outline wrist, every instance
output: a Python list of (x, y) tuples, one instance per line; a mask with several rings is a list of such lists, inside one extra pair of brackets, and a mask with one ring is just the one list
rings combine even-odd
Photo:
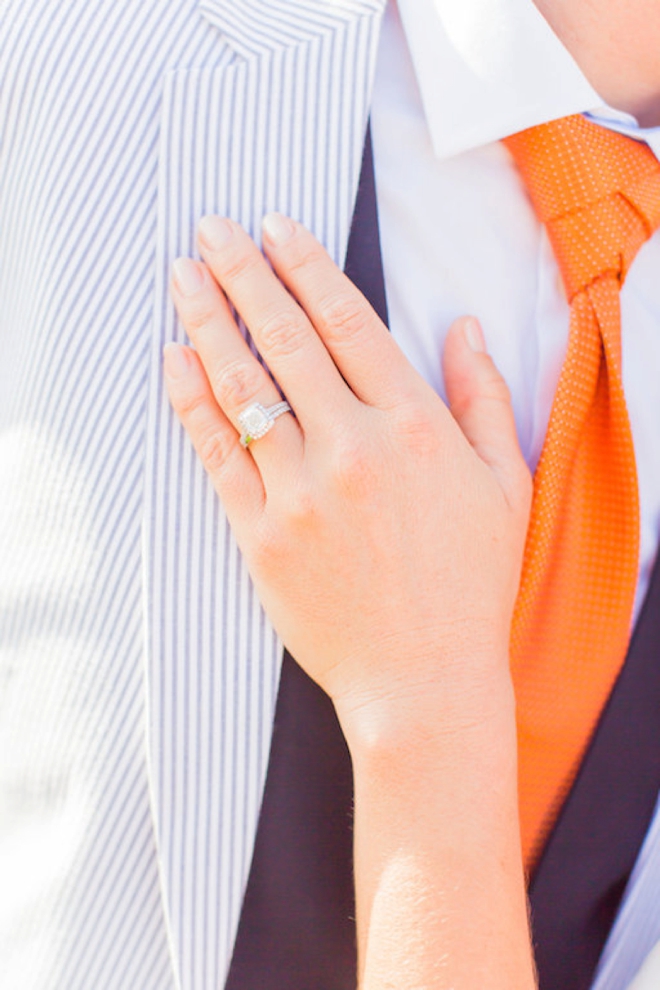
[[(515, 707), (509, 679), (490, 686), (489, 704), (477, 696), (455, 698), (448, 709), (445, 699), (426, 695), (417, 699), (417, 718), (412, 718), (407, 706), (379, 704), (367, 720), (358, 718), (347, 730), (355, 780), (355, 827), (358, 941), (362, 948), (361, 986), (371, 990), (402, 974), (397, 985), (410, 986), (410, 957), (429, 978), (414, 981), (414, 986), (480, 985), (530, 987), (534, 986), (518, 816)], [(447, 959), (447, 972), (437, 972), (437, 959)]]
[(492, 757), (500, 753), (507, 760), (516, 749), (515, 716), (515, 701), (508, 660), (506, 656), (496, 660), (490, 656), (488, 665), (479, 665), (479, 674), (474, 673), (476, 665), (465, 666), (459, 671), (443, 668), (433, 680), (418, 685), (394, 684), (389, 691), (382, 689), (376, 694), (354, 693), (333, 699), (339, 720), (353, 760), (389, 760), (413, 759), (421, 752), (440, 750), (444, 752), (467, 747), (478, 749), (487, 745)]

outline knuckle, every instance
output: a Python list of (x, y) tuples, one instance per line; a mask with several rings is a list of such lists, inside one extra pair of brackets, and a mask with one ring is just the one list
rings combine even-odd
[(229, 409), (238, 408), (251, 402), (264, 385), (263, 371), (256, 361), (236, 361), (219, 369), (212, 377), (214, 384), (214, 392), (220, 406)]
[(320, 305), (320, 320), (326, 336), (330, 339), (339, 338), (343, 340), (356, 336), (363, 332), (371, 322), (372, 316), (366, 303), (358, 297), (348, 294), (341, 293), (330, 296)]
[(508, 411), (511, 406), (511, 396), (509, 388), (504, 378), (500, 375), (491, 359), (484, 355), (486, 367), (482, 369), (476, 381), (467, 382), (452, 398), (451, 405), (451, 410), (454, 415), (459, 418), (487, 403), (495, 413), (503, 407)]
[(293, 353), (302, 346), (305, 335), (305, 328), (302, 322), (289, 313), (277, 311), (265, 319), (259, 330), (259, 345), (272, 354), (278, 356), (287, 356)]
[(300, 237), (294, 237), (290, 243), (290, 247), (286, 259), (287, 268), (290, 274), (297, 274), (303, 271), (306, 273), (311, 269), (315, 268), (322, 260), (324, 255), (323, 251), (318, 245), (301, 243)]
[(510, 403), (510, 391), (507, 383), (489, 354), (480, 354), (475, 384), (477, 386), (475, 390), (479, 395)]
[(314, 494), (308, 487), (301, 485), (296, 485), (293, 490), (288, 492), (285, 513), (288, 525), (295, 530), (309, 529), (317, 515), (318, 510)]
[(368, 497), (372, 494), (377, 483), (376, 468), (370, 446), (362, 437), (346, 437), (337, 443), (330, 464), (330, 468), (335, 487), (343, 494), (349, 494), (354, 498)]
[(233, 446), (228, 440), (226, 435), (217, 430), (211, 430), (202, 435), (197, 442), (197, 450), (206, 470), (211, 476), (218, 475), (224, 468), (230, 455)]
[(244, 250), (222, 256), (216, 263), (217, 270), (222, 282), (231, 283), (235, 283), (253, 275), (260, 267), (261, 259), (250, 252)]
[(442, 445), (441, 440), (441, 435), (434, 420), (423, 407), (418, 404), (410, 404), (399, 411), (397, 418), (397, 438), (411, 453), (422, 454), (432, 457), (438, 454)]
[(179, 415), (186, 421), (190, 421), (198, 411), (203, 411), (207, 405), (208, 401), (208, 396), (197, 387), (186, 387), (184, 382), (177, 390), (174, 399), (174, 405)]
[(487, 379), (484, 384), (484, 394), (489, 398), (503, 404), (510, 405), (511, 401), (511, 394), (508, 386), (506, 382), (498, 372), (493, 368), (493, 372)]
[(212, 326), (216, 313), (212, 300), (202, 295), (201, 298), (189, 302), (183, 315), (183, 322), (186, 330), (190, 337), (194, 340), (198, 338)]

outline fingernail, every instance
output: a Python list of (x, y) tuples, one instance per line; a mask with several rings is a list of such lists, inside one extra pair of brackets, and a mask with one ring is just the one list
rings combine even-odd
[(219, 250), (230, 240), (233, 235), (232, 225), (224, 218), (216, 216), (206, 216), (201, 219), (198, 229), (201, 240), (212, 250)]
[(175, 342), (170, 342), (165, 345), (163, 349), (163, 363), (164, 373), (166, 377), (172, 380), (180, 379), (188, 373), (191, 366), (187, 348)]
[(173, 264), (173, 274), (177, 289), (182, 296), (189, 296), (197, 292), (203, 283), (204, 279), (203, 272), (196, 262), (188, 258), (177, 258)]
[(463, 331), (465, 339), (468, 345), (473, 352), (482, 353), (486, 351), (486, 345), (481, 326), (478, 320), (472, 317), (467, 317), (463, 323)]
[(271, 242), (275, 244), (282, 244), (291, 238), (295, 232), (295, 224), (288, 218), (278, 213), (274, 212), (266, 215), (263, 219), (262, 224), (263, 230)]

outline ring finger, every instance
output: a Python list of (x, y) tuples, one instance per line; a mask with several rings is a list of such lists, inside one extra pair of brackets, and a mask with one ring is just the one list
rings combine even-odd
[[(183, 257), (174, 263), (172, 285), (173, 298), (181, 320), (201, 359), (218, 404), (240, 434), (250, 434), (250, 427), (243, 428), (239, 417), (257, 403), (266, 409), (281, 403), (281, 397), (272, 379), (250, 349), (237, 326), (226, 299), (204, 264)], [(293, 415), (279, 415), (267, 433), (249, 442), (249, 450), (254, 456), (266, 482), (270, 464), (276, 460), (281, 468), (282, 457), (299, 458), (302, 453), (302, 433)]]

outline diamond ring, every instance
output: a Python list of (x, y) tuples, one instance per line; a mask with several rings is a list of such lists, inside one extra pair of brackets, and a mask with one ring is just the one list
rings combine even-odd
[(253, 403), (238, 415), (237, 419), (242, 431), (240, 438), (241, 445), (247, 448), (252, 441), (259, 439), (268, 433), (277, 417), (292, 410), (287, 401), (281, 401), (267, 408), (259, 403)]

